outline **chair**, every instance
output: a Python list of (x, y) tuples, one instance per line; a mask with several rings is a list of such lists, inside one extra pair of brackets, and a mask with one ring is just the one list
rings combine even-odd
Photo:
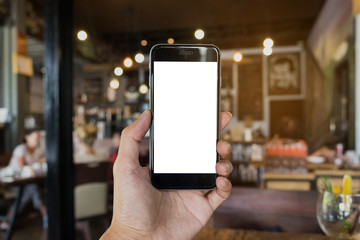
[(91, 238), (89, 223), (89, 220), (96, 218), (103, 218), (107, 229), (109, 225), (108, 220), (108, 183), (111, 171), (111, 167), (112, 163), (109, 161), (104, 161), (100, 162), (96, 162), (75, 164), (75, 179), (74, 198), (76, 227), (82, 231), (86, 240), (90, 240)]
[(9, 153), (0, 154), (0, 167), (4, 167), (8, 166), (8, 165), (10, 161), (12, 156), (12, 152), (7, 152)]

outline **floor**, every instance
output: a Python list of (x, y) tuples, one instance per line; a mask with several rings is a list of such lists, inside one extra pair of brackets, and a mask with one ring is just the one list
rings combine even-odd
[[(33, 212), (25, 215), (20, 215), (16, 220), (12, 240), (47, 240), (47, 231), (42, 228), (42, 220), (40, 214), (36, 212)], [(99, 239), (100, 237), (106, 229), (102, 220), (90, 220), (90, 226), (92, 239)], [(83, 240), (84, 238), (81, 231), (76, 230), (76, 240)], [(4, 232), (0, 232), (0, 240), (5, 239), (6, 233)]]

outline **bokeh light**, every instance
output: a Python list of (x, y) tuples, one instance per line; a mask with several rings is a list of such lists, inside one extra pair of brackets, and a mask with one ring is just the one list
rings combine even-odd
[(123, 69), (120, 67), (116, 67), (114, 70), (114, 74), (117, 76), (121, 76), (123, 73)]
[(110, 84), (109, 84), (112, 89), (118, 89), (120, 85), (119, 80), (117, 78), (113, 78), (110, 82)]
[(203, 39), (205, 35), (205, 32), (201, 29), (197, 29), (194, 34), (195, 38), (199, 40)]
[(79, 32), (78, 30), (77, 37), (78, 39), (82, 41), (86, 40), (88, 36), (86, 32), (87, 31), (81, 30)]

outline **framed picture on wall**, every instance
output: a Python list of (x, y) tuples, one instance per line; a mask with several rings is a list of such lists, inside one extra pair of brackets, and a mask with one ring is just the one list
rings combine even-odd
[(238, 91), (237, 102), (238, 120), (241, 121), (246, 117), (250, 117), (255, 120), (263, 120), (263, 96), (262, 59), (262, 55), (252, 55), (250, 56), (246, 56), (242, 62), (238, 64)]
[(297, 53), (272, 54), (268, 59), (268, 95), (272, 96), (275, 95), (292, 95), (301, 94), (301, 78), (300, 53), (296, 52)]

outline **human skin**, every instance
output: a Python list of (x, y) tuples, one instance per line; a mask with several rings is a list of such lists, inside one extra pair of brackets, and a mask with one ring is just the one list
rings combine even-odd
[[(149, 167), (141, 167), (138, 160), (139, 154), (139, 145), (144, 136), (149, 128), (151, 120), (151, 113), (147, 110), (132, 124), (123, 131), (120, 144), (118, 156), (113, 169), (114, 177), (114, 208), (112, 221), (111, 225), (101, 238), (102, 240), (119, 239), (192, 239), (208, 221), (216, 208), (229, 197), (232, 187), (230, 182), (226, 177), (232, 172), (232, 164), (227, 160), (231, 152), (231, 144), (220, 140), (217, 145), (217, 151), (220, 155), (221, 159), (216, 165), (216, 170), (219, 175), (216, 180), (216, 188), (210, 191), (202, 190), (186, 190), (160, 191), (153, 187), (150, 181), (149, 171)], [(222, 130), (231, 120), (231, 113), (221, 113), (220, 118), (220, 126)]]

